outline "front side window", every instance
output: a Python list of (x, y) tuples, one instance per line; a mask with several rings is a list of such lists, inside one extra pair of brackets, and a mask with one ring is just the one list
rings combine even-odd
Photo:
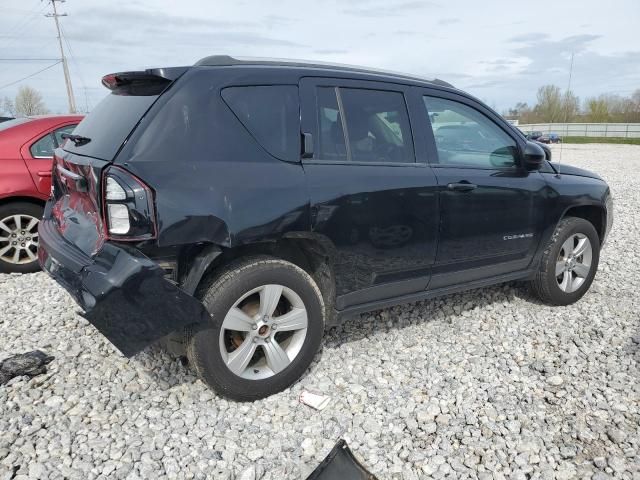
[(273, 156), (280, 159), (290, 161), (299, 161), (299, 142), (300, 136), (298, 94), (297, 86), (283, 85), (274, 85), (272, 86), (253, 86), (229, 87), (222, 90), (222, 96), (224, 100), (245, 127), (262, 147)]
[(451, 100), (434, 97), (424, 96), (424, 102), (429, 115), (438, 153), (438, 163), (443, 165), (460, 166), (467, 166), (481, 168), (507, 168), (512, 167), (516, 164), (517, 154), (517, 144), (511, 137), (487, 117), (478, 111), (464, 104)]
[(317, 87), (317, 100), (318, 130), (319, 144), (316, 158), (324, 160), (341, 161), (388, 163), (414, 163), (415, 159), (407, 109), (403, 93), (389, 91), (349, 88)]

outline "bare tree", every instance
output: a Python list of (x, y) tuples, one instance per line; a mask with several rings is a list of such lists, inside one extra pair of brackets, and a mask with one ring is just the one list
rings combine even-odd
[(563, 102), (560, 87), (553, 85), (544, 85), (538, 89), (537, 96), (537, 103), (534, 110), (542, 122), (560, 122), (562, 118), (562, 106)]
[(44, 103), (41, 94), (36, 90), (28, 86), (22, 86), (18, 91), (15, 101), (15, 112), (17, 116), (28, 116), (45, 114), (49, 112)]
[(571, 121), (579, 112), (579, 99), (571, 91), (567, 91), (563, 94), (559, 86), (551, 85), (546, 85), (539, 88), (537, 94), (537, 103), (534, 109), (535, 116), (538, 121), (555, 123), (558, 122)]
[(536, 123), (573, 121), (588, 122), (640, 122), (640, 89), (636, 89), (630, 96), (624, 96), (613, 94), (603, 94), (586, 99), (581, 110), (578, 97), (570, 91), (563, 93), (559, 87), (552, 85), (546, 85), (538, 89), (537, 98), (537, 103), (533, 109), (529, 108), (526, 103), (520, 102), (503, 113), (506, 116), (519, 118), (520, 122), (525, 124)]
[(588, 98), (586, 101), (586, 111), (587, 117), (590, 122), (607, 122), (609, 118), (610, 111), (609, 110), (609, 106), (606, 100), (601, 96), (597, 98), (596, 97)]
[(15, 116), (15, 110), (14, 103), (9, 97), (5, 96), (2, 100), (1, 104), (0, 105), (0, 111), (4, 113), (4, 114), (12, 117)]
[(561, 122), (569, 122), (573, 121), (576, 116), (580, 113), (580, 103), (579, 98), (570, 90), (565, 92), (563, 96), (562, 107), (562, 113)]

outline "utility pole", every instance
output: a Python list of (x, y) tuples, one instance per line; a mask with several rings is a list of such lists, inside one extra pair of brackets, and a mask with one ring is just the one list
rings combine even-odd
[(53, 13), (46, 14), (45, 16), (54, 18), (57, 31), (62, 64), (67, 92), (69, 109), (69, 113), (76, 113), (76, 108), (74, 95), (70, 77), (66, 58), (64, 52), (58, 17), (67, 15), (66, 13), (62, 14), (57, 14), (56, 2), (64, 3), (67, 0), (50, 0), (53, 9)]

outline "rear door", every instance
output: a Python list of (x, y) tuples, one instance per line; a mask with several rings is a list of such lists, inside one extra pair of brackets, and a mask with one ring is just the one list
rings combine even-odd
[(51, 166), (53, 158), (54, 150), (63, 144), (62, 134), (67, 133), (71, 133), (77, 125), (77, 122), (66, 122), (50, 128), (30, 140), (21, 147), (21, 154), (25, 162), (36, 187), (43, 196), (47, 196), (50, 194), (51, 180)]
[(422, 138), (413, 136), (409, 118), (416, 114), (408, 101), (412, 89), (399, 85), (343, 79), (305, 78), (300, 83), (303, 134), (313, 138), (313, 156), (303, 161), (310, 196), (312, 229), (318, 234), (329, 238), (336, 247), (335, 267), (338, 309), (358, 304), (424, 290), (428, 284), (431, 266), (435, 256), (438, 224), (438, 204), (436, 179), (426, 160)]
[(542, 222), (545, 182), (539, 172), (526, 170), (521, 164), (521, 140), (503, 124), (497, 116), (477, 102), (460, 95), (427, 89), (420, 89), (423, 117), (427, 122), (427, 135), (432, 139), (436, 152), (432, 166), (438, 182), (441, 211), (440, 235), (433, 276), (430, 288), (436, 288), (514, 272), (527, 268), (539, 242)]

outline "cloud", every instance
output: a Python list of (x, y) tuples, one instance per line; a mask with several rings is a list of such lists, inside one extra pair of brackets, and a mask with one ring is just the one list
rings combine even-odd
[(335, 55), (344, 54), (348, 53), (348, 50), (342, 49), (316, 49), (318, 50), (314, 50), (314, 53), (321, 55)]
[(440, 7), (440, 4), (432, 2), (418, 1), (407, 1), (402, 3), (392, 4), (365, 5), (343, 9), (343, 13), (364, 17), (378, 17), (397, 16), (410, 11), (419, 10), (429, 7)]
[(518, 63), (516, 60), (512, 59), (508, 59), (500, 58), (502, 59), (490, 60), (483, 60), (478, 63), (492, 65), (497, 65), (501, 66), (508, 65), (516, 64)]
[[(78, 103), (94, 105), (107, 91), (100, 86), (100, 77), (109, 72), (159, 66), (188, 65), (211, 54), (330, 60), (416, 74), (427, 78), (440, 77), (505, 108), (519, 101), (533, 102), (539, 86), (550, 82), (566, 88), (571, 52), (575, 54), (572, 84), (576, 94), (583, 98), (607, 91), (629, 92), (640, 85), (639, 52), (633, 7), (605, 8), (595, 0), (584, 0), (578, 10), (552, 0), (539, 0), (538, 9), (557, 13), (534, 21), (530, 9), (514, 9), (504, 18), (504, 2), (485, 2), (481, 5), (472, 0), (445, 3), (441, 0), (339, 0), (260, 2), (245, 0), (233, 2), (212, 2), (208, 0), (133, 0), (112, 4), (91, 0), (65, 2), (61, 23), (72, 50), (69, 65)], [(0, 47), (8, 57), (31, 58), (58, 58), (53, 21), (39, 14), (30, 17), (11, 11), (24, 8), (25, 0), (0, 0), (6, 12), (0, 16)], [(66, 110), (65, 87), (61, 66), (57, 66), (23, 82), (41, 91), (49, 108), (54, 111)], [(0, 86), (25, 77), (46, 66), (46, 62), (0, 62)], [(0, 91), (0, 97), (15, 95), (18, 85)], [(43, 3), (35, 10), (51, 8)]]
[(520, 43), (526, 43), (543, 39), (548, 37), (548, 35), (544, 33), (539, 33), (533, 32), (531, 33), (521, 34), (508, 39), (509, 42)]
[(460, 23), (461, 21), (460, 19), (456, 18), (443, 18), (438, 21), (438, 25), (445, 26), (453, 24)]

